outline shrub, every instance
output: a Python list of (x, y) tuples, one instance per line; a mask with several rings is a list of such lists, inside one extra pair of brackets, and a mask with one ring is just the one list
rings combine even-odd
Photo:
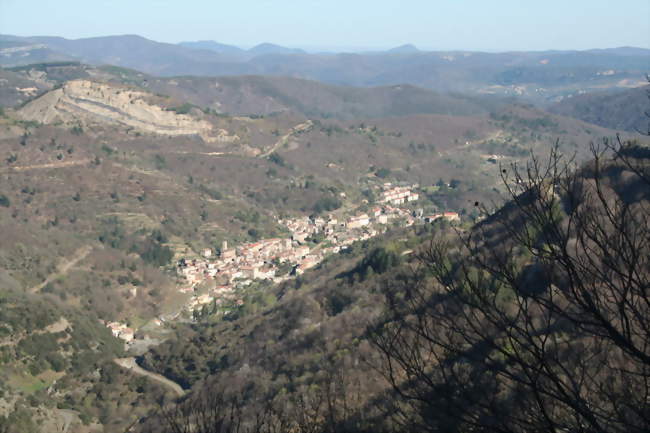
[(384, 168), (379, 168), (375, 173), (376, 176), (383, 179), (389, 176), (391, 172), (390, 169)]
[(327, 196), (319, 199), (314, 205), (313, 209), (315, 213), (321, 213), (327, 211), (332, 211), (337, 209), (341, 207), (342, 203), (338, 198), (331, 196)]

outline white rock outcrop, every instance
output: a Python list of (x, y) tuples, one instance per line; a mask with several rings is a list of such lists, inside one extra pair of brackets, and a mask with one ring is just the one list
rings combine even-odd
[(101, 123), (120, 124), (144, 132), (173, 136), (186, 135), (198, 135), (207, 141), (223, 141), (236, 140), (238, 136), (229, 136), (225, 130), (213, 131), (213, 127), (209, 122), (184, 114), (178, 114), (148, 102), (147, 99), (152, 96), (148, 93), (114, 85), (86, 80), (74, 80), (66, 83), (60, 88), (51, 91), (24, 106), (19, 112), (20, 116), (27, 120), (32, 120), (47, 124), (63, 122)]

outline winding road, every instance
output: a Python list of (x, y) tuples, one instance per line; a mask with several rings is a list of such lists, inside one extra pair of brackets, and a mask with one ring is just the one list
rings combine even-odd
[(134, 357), (127, 358), (118, 358), (114, 359), (114, 362), (121, 367), (130, 370), (136, 374), (146, 376), (164, 385), (172, 390), (180, 397), (185, 396), (185, 390), (177, 383), (159, 374), (148, 371), (138, 365)]

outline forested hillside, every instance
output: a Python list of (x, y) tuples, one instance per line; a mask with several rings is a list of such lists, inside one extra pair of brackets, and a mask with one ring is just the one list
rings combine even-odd
[(573, 117), (594, 124), (609, 128), (633, 132), (648, 133), (648, 119), (647, 112), (649, 85), (618, 92), (603, 92), (580, 95), (565, 100), (550, 107), (549, 111), (558, 114)]

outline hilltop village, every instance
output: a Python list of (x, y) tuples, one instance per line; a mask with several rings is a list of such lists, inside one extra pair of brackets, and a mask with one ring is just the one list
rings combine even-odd
[[(278, 283), (294, 277), (319, 264), (328, 256), (344, 250), (355, 242), (369, 239), (385, 232), (390, 224), (406, 227), (416, 224), (431, 223), (439, 219), (459, 223), (460, 217), (457, 212), (445, 212), (426, 215), (420, 210), (413, 211), (406, 206), (419, 200), (418, 185), (399, 186), (386, 183), (381, 186), (381, 191), (375, 206), (362, 213), (358, 208), (345, 217), (337, 217), (331, 214), (326, 217), (303, 217), (291, 219), (278, 219), (277, 223), (289, 229), (290, 237), (264, 239), (236, 246), (230, 246), (224, 241), (218, 253), (208, 248), (203, 250), (198, 258), (182, 258), (177, 262), (176, 271), (181, 281), (179, 292), (192, 295), (182, 309), (192, 317), (205, 308), (220, 309), (224, 314), (243, 303), (241, 290), (259, 281), (267, 280)], [(134, 340), (134, 330), (119, 322), (111, 322), (106, 324), (116, 336), (128, 342)], [(183, 311), (162, 319), (175, 320)], [(155, 320), (156, 324), (162, 324), (161, 320)]]

